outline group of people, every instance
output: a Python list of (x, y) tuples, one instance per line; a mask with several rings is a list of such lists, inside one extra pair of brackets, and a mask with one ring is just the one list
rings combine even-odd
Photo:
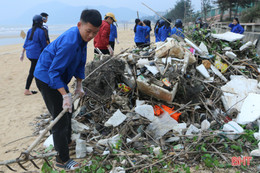
[[(33, 21), (32, 28), (28, 30), (26, 38), (20, 58), (23, 61), (25, 50), (27, 58), (32, 62), (27, 80), (24, 95), (30, 95), (36, 92), (28, 90), (34, 77), (36, 84), (42, 96), (48, 110), (54, 119), (58, 116), (60, 112), (64, 109), (68, 111), (54, 126), (51, 131), (53, 135), (54, 146), (59, 155), (56, 158), (56, 166), (66, 169), (73, 170), (81, 166), (79, 163), (71, 159), (69, 155), (69, 146), (73, 144), (71, 137), (71, 120), (73, 107), (71, 94), (69, 90), (68, 85), (72, 78), (76, 77), (76, 82), (74, 94), (81, 97), (85, 94), (82, 85), (82, 81), (85, 77), (86, 51), (87, 43), (94, 38), (95, 53), (112, 54), (114, 49), (115, 41), (118, 42), (117, 37), (117, 29), (115, 23), (117, 21), (113, 13), (107, 13), (103, 21), (99, 11), (92, 9), (87, 9), (82, 11), (79, 21), (76, 26), (71, 28), (59, 36), (59, 37), (50, 43), (48, 32), (48, 27), (46, 24), (48, 17), (48, 13), (42, 13), (33, 17)], [(182, 21), (178, 18), (175, 22), (175, 27), (171, 28), (169, 18), (167, 21), (161, 20), (157, 21), (154, 30), (156, 41), (165, 41), (168, 36), (175, 35), (184, 38)], [(151, 21), (147, 20), (142, 21), (136, 18), (134, 28), (136, 45), (140, 47), (145, 46), (150, 44)], [(230, 26), (233, 32), (242, 33), (238, 19), (234, 19), (233, 23)]]
[[(177, 19), (175, 23), (175, 27), (171, 28), (171, 23), (170, 25), (171, 20), (170, 19), (164, 20), (161, 19), (156, 22), (154, 29), (155, 41), (157, 42), (161, 41), (165, 41), (167, 37), (169, 37), (174, 34), (182, 38), (184, 38), (183, 29), (182, 19)], [(135, 22), (134, 30), (135, 36), (134, 40), (136, 44), (136, 46), (140, 47), (144, 47), (149, 45), (151, 41), (150, 37), (150, 33), (152, 30), (151, 25), (151, 21), (149, 20), (145, 20), (141, 21), (140, 19), (136, 19)]]

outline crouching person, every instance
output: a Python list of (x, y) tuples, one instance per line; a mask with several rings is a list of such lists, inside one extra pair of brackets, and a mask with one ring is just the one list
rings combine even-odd
[(96, 10), (83, 10), (81, 14), (80, 20), (76, 26), (71, 28), (58, 37), (58, 38), (46, 47), (40, 56), (34, 74), (37, 86), (42, 95), (47, 108), (52, 115), (53, 119), (57, 117), (60, 112), (64, 109), (69, 111), (53, 126), (52, 130), (55, 150), (59, 153), (56, 159), (56, 166), (69, 170), (73, 170), (81, 166), (80, 164), (70, 158), (69, 153), (69, 145), (71, 142), (71, 124), (72, 102), (71, 94), (69, 92), (68, 84), (74, 75), (76, 82), (75, 94), (83, 96), (84, 92), (82, 88), (82, 81), (85, 77), (86, 49), (87, 43), (96, 36), (97, 33), (102, 22), (101, 14)]

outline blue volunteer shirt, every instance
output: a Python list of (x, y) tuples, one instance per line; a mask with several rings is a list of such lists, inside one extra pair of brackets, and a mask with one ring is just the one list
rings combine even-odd
[(171, 35), (175, 34), (180, 37), (183, 38), (184, 38), (183, 29), (181, 28), (174, 27), (171, 31)]
[(84, 79), (85, 77), (86, 52), (86, 47), (87, 43), (82, 40), (81, 36), (77, 27), (72, 27), (47, 46), (42, 53), (39, 59), (35, 69), (34, 76), (38, 79), (47, 84), (53, 89), (58, 89), (63, 87), (68, 90), (67, 84), (69, 83), (73, 76), (77, 78)]
[(144, 26), (145, 28), (145, 33), (144, 31), (145, 36), (144, 34), (145, 38), (145, 43), (150, 43), (150, 34), (151, 28), (148, 26)]
[(165, 41), (167, 37), (169, 37), (171, 34), (171, 27), (166, 28), (165, 26), (164, 26), (160, 28), (158, 32), (159, 41)]
[(26, 51), (26, 54), (27, 58), (32, 59), (38, 59), (40, 55), (43, 50), (47, 45), (47, 43), (44, 30), (40, 28), (36, 28), (36, 29), (33, 36), (32, 40), (29, 40), (30, 37), (32, 32), (32, 29), (30, 29), (28, 30), (26, 39), (24, 44), (23, 47)]
[(110, 27), (110, 34), (109, 41), (114, 42), (115, 42), (115, 40), (117, 37), (117, 29), (115, 25), (111, 24)]
[(231, 27), (231, 32), (242, 34), (244, 33), (244, 28), (239, 24), (235, 25), (231, 23), (232, 24), (229, 24), (230, 29)]
[(145, 27), (143, 26), (137, 25), (135, 35), (134, 41), (137, 43), (144, 43), (145, 41), (145, 35), (144, 37), (145, 33)]
[(157, 34), (156, 31), (158, 28), (158, 24), (155, 28), (154, 33), (155, 37), (155, 41), (158, 42), (159, 42), (158, 32)]

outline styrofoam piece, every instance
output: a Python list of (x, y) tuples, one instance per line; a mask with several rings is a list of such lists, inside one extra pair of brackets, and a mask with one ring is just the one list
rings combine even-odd
[(137, 98), (136, 102), (136, 106), (140, 106), (145, 104), (145, 101), (143, 100), (138, 100)]
[(212, 77), (204, 79), (204, 82), (207, 83), (213, 83), (214, 81), (214, 77)]
[(153, 121), (154, 117), (155, 117), (154, 115), (154, 111), (152, 106), (150, 105), (143, 105), (135, 107), (135, 112), (146, 118), (151, 121)]
[(75, 148), (76, 152), (76, 158), (83, 158), (85, 157), (87, 153), (87, 149), (85, 140), (79, 139), (77, 139), (76, 142), (76, 150)]
[(125, 169), (122, 167), (115, 167), (114, 169), (109, 172), (111, 173), (125, 173)]
[(151, 96), (160, 100), (163, 100), (168, 102), (172, 102), (177, 92), (178, 84), (179, 83), (175, 83), (174, 87), (173, 87), (172, 91), (169, 91), (163, 88), (156, 85), (147, 83), (146, 80), (143, 80), (138, 77), (137, 80), (137, 84), (138, 90), (147, 95)]
[(237, 58), (237, 55), (234, 53), (230, 51), (226, 51), (228, 52), (225, 52), (225, 55), (230, 58), (233, 59)]
[(248, 48), (250, 48), (248, 47), (255, 45), (250, 41), (249, 41), (243, 45), (238, 49), (241, 51), (242, 51)]
[(77, 133), (80, 133), (84, 131), (85, 130), (89, 130), (90, 129), (87, 125), (80, 123), (73, 119), (71, 121), (71, 126), (73, 131)]
[(258, 149), (251, 151), (250, 155), (252, 156), (259, 157), (260, 157), (260, 141), (258, 144)]
[(186, 38), (185, 39), (184, 38), (185, 42), (195, 49), (197, 52), (198, 50), (198, 53), (203, 55), (203, 51), (197, 46), (192, 42)]
[(201, 74), (202, 75), (207, 79), (211, 77), (210, 76), (207, 70), (203, 64), (200, 65), (196, 67), (197, 71), (199, 71)]
[(204, 131), (208, 130), (210, 127), (210, 122), (206, 119), (202, 121), (201, 126), (201, 130)]
[(234, 131), (232, 132), (227, 132), (230, 134), (225, 136), (229, 137), (228, 138), (233, 140), (239, 138), (240, 135), (233, 135), (230, 133), (241, 133), (245, 130), (243, 128), (234, 121), (232, 121), (228, 122), (228, 123), (224, 125), (223, 130), (226, 131)]
[(71, 136), (71, 140), (75, 141), (80, 138), (80, 133), (76, 134), (77, 133), (73, 133)]
[[(171, 60), (172, 62), (172, 58), (170, 57), (166, 58), (162, 58), (162, 61), (165, 65), (167, 60), (167, 63), (172, 64)], [(179, 59), (178, 58), (178, 60), (179, 60)]]
[(148, 59), (140, 59), (138, 60), (136, 65), (140, 68), (144, 67), (145, 65), (149, 65), (150, 63)]
[[(200, 132), (200, 129), (199, 129), (192, 124), (191, 124), (186, 132), (185, 136), (186, 135), (193, 135), (194, 133), (197, 134)], [(190, 137), (190, 139), (194, 137), (190, 136), (188, 136), (189, 139)]]
[(222, 75), (222, 73), (213, 65), (211, 65), (211, 70), (221, 79), (225, 82), (229, 81), (224, 77), (226, 76)]
[(246, 99), (245, 99), (241, 108), (241, 110), (237, 117), (236, 121), (240, 124), (247, 124), (251, 122), (253, 122), (259, 118), (260, 118), (260, 94), (249, 93), (249, 94)]
[(109, 149), (108, 151), (104, 151), (102, 155), (106, 155), (110, 154), (110, 153)]
[(154, 75), (156, 75), (158, 72), (159, 74), (159, 72), (156, 66), (145, 65), (145, 66), (147, 69), (148, 70)]
[(180, 140), (180, 137), (176, 136), (178, 137), (171, 137), (164, 141), (170, 143), (172, 142), (176, 142)]
[(202, 42), (201, 42), (199, 46), (199, 47), (207, 56), (209, 54), (207, 46)]
[(127, 119), (126, 115), (125, 115), (118, 109), (113, 115), (113, 116), (109, 118), (107, 122), (106, 121), (104, 125), (107, 127), (111, 126), (116, 127), (125, 121), (126, 117)]
[(156, 156), (160, 154), (161, 152), (161, 148), (159, 147), (154, 147), (153, 150), (154, 155), (156, 155)]
[(223, 48), (223, 51), (231, 51), (232, 50), (231, 47), (227, 47)]
[(230, 78), (231, 80), (225, 85), (221, 87), (221, 89), (223, 92), (222, 100), (224, 107), (226, 111), (230, 109), (231, 108), (235, 108), (239, 111), (240, 111), (243, 104), (244, 100), (248, 95), (249, 93), (253, 93), (260, 94), (260, 90), (257, 86), (258, 84), (257, 80), (253, 79), (247, 79), (241, 75), (231, 75)]
[(110, 138), (106, 139), (102, 139), (97, 142), (98, 145), (108, 146), (109, 145), (115, 146), (116, 144), (120, 139), (120, 135), (118, 134)]
[(187, 128), (187, 124), (185, 123), (179, 123), (173, 127), (173, 130), (179, 133), (180, 134), (182, 134), (182, 130)]
[(43, 147), (47, 148), (51, 145), (54, 146), (53, 137), (52, 133), (44, 142), (43, 145)]
[(169, 131), (173, 129), (174, 126), (178, 124), (179, 123), (175, 120), (165, 111), (162, 115), (158, 117), (154, 117), (154, 119), (151, 124), (148, 125), (147, 130), (155, 139), (159, 139), (163, 136)]
[(232, 66), (238, 69), (246, 69), (246, 66), (236, 65), (234, 65)]
[(181, 74), (186, 74), (186, 70), (188, 66), (189, 62), (189, 59), (190, 57), (188, 52), (185, 52), (184, 58), (184, 62), (181, 72), (183, 73)]
[(227, 42), (232, 42), (243, 39), (245, 35), (235, 33), (231, 32), (225, 32), (227, 33), (217, 34), (211, 34), (212, 37), (217, 39), (224, 40), (229, 41)]

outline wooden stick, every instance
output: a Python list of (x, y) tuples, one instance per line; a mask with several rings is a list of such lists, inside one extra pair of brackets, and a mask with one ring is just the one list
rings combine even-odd
[[(24, 159), (28, 158), (29, 154), (32, 150), (33, 149), (38, 145), (40, 141), (51, 129), (63, 116), (68, 110), (66, 110), (64, 109), (63, 111), (59, 113), (59, 114), (54, 120), (54, 121), (49, 124), (49, 125), (40, 135), (28, 148), (26, 151), (22, 152), (21, 157), (24, 157)], [(76, 95), (73, 99), (73, 102), (80, 96)]]

